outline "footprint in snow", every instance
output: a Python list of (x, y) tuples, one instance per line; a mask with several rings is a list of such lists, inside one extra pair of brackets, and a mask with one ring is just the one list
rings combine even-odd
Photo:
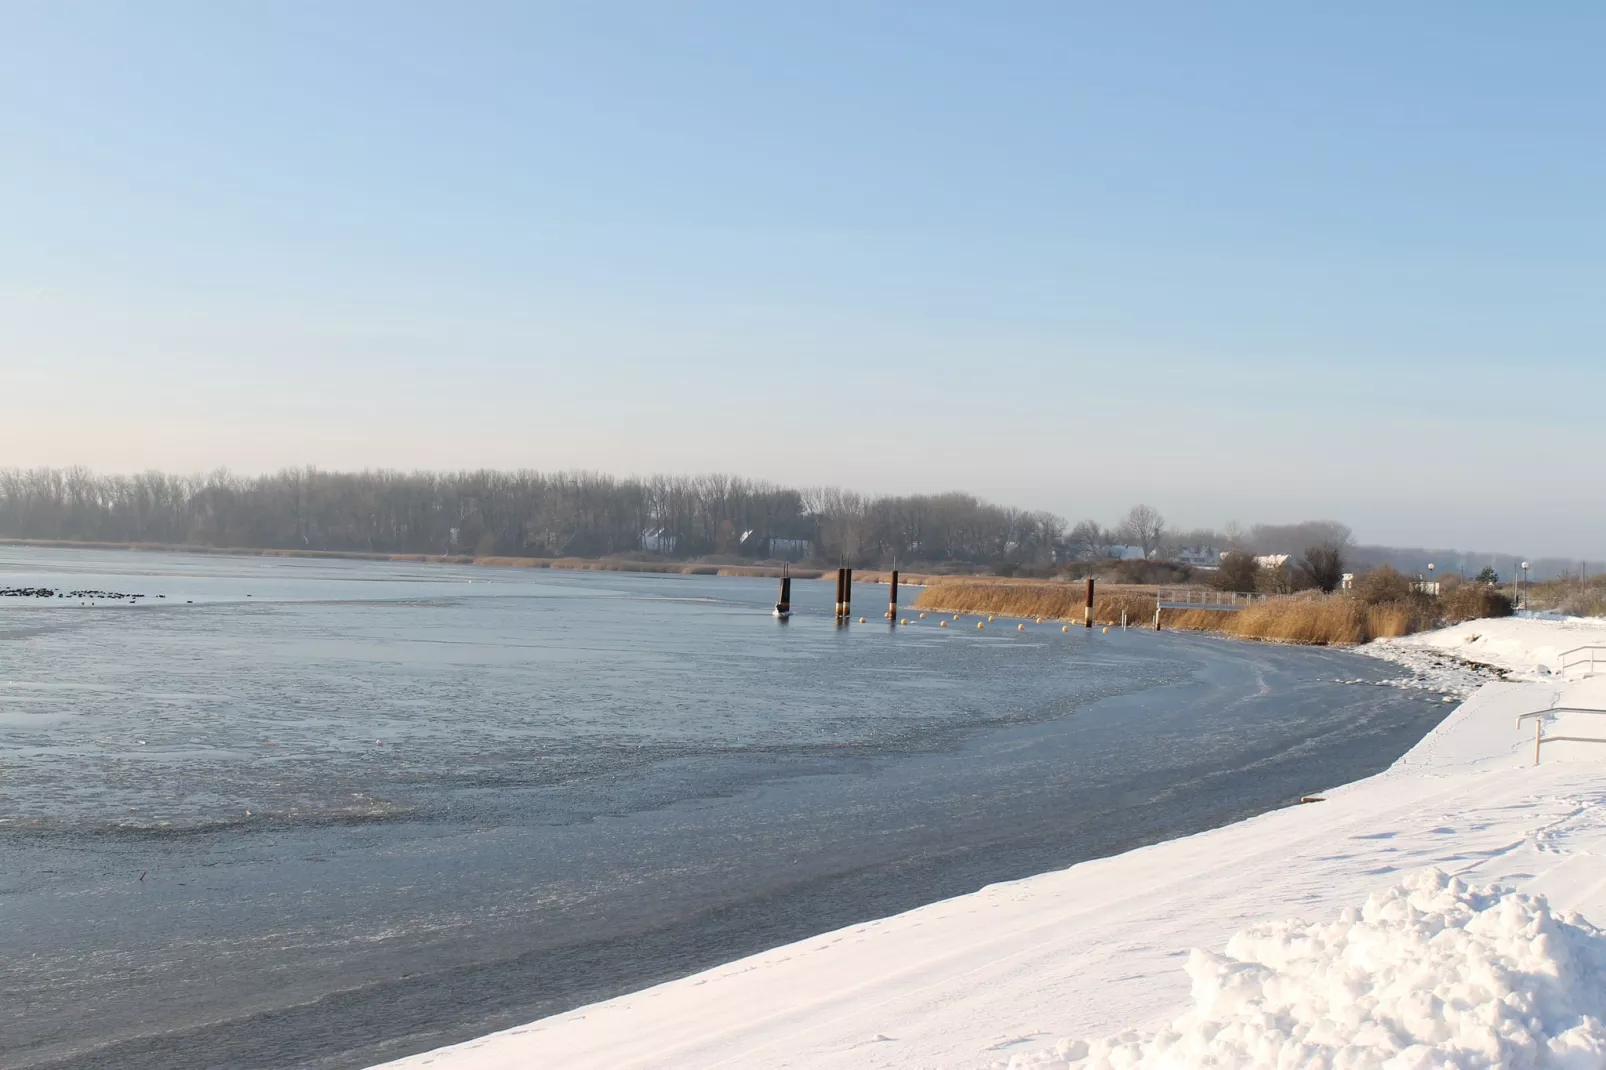
[(986, 1048), (987, 1051), (997, 1051), (1022, 1044), (1031, 1043), (1039, 1034), (1026, 1034), (1002, 1040)]

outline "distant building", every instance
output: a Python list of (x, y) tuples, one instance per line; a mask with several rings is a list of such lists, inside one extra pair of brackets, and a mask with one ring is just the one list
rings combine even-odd
[(1175, 560), (1190, 565), (1196, 566), (1213, 567), (1218, 566), (1223, 552), (1213, 547), (1188, 547), (1179, 549), (1175, 555)]
[(669, 533), (664, 528), (644, 530), (641, 534), (641, 549), (646, 552), (673, 554), (677, 541), (677, 536)]
[(799, 560), (808, 557), (812, 551), (812, 545), (809, 539), (771, 538), (768, 541), (768, 555), (773, 558), (779, 558), (791, 560)]
[(1270, 569), (1279, 569), (1289, 564), (1290, 554), (1272, 554), (1268, 555), (1259, 555), (1254, 558), (1258, 567)]

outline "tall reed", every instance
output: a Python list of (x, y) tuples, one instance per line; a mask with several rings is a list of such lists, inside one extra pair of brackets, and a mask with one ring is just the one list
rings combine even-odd
[[(932, 576), (930, 585), (924, 589), (914, 603), (914, 609), (1048, 619), (1081, 622), (1084, 616), (1085, 589), (1081, 584), (1043, 583), (944, 582)], [(1101, 624), (1119, 624), (1124, 611), (1129, 624), (1151, 623), (1157, 602), (1151, 591), (1117, 589), (1096, 591), (1094, 621)]]
[[(1314, 645), (1345, 645), (1407, 634), (1438, 625), (1437, 607), (1425, 600), (1410, 600), (1373, 605), (1341, 592), (1333, 595), (1295, 595), (1271, 598), (1238, 611), (1165, 610), (1161, 626), (1170, 629), (1215, 632), (1241, 638)], [(1081, 622), (1086, 597), (1080, 584), (1047, 583), (1002, 585), (964, 582), (939, 582), (923, 590), (914, 606), (919, 609)], [(1099, 624), (1119, 624), (1123, 610), (1130, 624), (1151, 625), (1157, 602), (1151, 590), (1119, 589), (1097, 594), (1094, 617)]]

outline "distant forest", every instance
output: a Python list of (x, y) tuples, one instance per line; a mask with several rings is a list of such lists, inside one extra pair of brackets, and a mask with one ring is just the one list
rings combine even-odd
[[(1348, 528), (1332, 521), (1176, 532), (1150, 506), (1136, 505), (1115, 525), (1086, 519), (1073, 525), (1054, 513), (999, 506), (965, 493), (872, 497), (834, 488), (795, 489), (729, 475), (626, 477), (580, 472), (327, 472), (305, 467), (256, 476), (146, 473), (124, 476), (69, 469), (0, 470), (0, 538), (187, 545), (207, 547), (554, 558), (595, 557), (785, 559), (867, 567), (899, 563), (1042, 574), (1112, 557), (1173, 558), (1209, 565), (1219, 549), (1235, 548), (1258, 554), (1296, 553), (1324, 541), (1349, 547), (1345, 557), (1360, 566), (1388, 561), (1413, 572), (1436, 555), (1442, 569), (1487, 560), (1505, 572), (1516, 562), (1511, 556), (1354, 546)], [(1578, 566), (1544, 562), (1544, 574)]]
[(1052, 514), (997, 506), (963, 493), (872, 498), (832, 488), (794, 489), (728, 475), (621, 478), (584, 472), (329, 472), (298, 468), (261, 476), (141, 474), (125, 476), (70, 469), (0, 470), (0, 538), (184, 544), (199, 546), (525, 557), (610, 556), (789, 558), (872, 565), (891, 560), (974, 564), (1051, 561), (1067, 532), (1065, 521)]

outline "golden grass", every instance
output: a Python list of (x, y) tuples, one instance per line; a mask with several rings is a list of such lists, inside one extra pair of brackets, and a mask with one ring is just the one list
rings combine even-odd
[[(913, 604), (913, 609), (980, 614), (990, 614), (1010, 617), (1081, 622), (1084, 618), (1085, 587), (1082, 583), (1026, 582), (1001, 583), (965, 581), (954, 582), (932, 577), (932, 584), (923, 590)], [(1152, 621), (1155, 610), (1153, 590), (1117, 588), (1109, 591), (1096, 589), (1094, 619), (1098, 624), (1119, 624), (1124, 610), (1130, 624), (1146, 624)]]
[(1236, 612), (1168, 611), (1161, 620), (1164, 627), (1219, 632), (1233, 637), (1310, 645), (1349, 645), (1408, 634), (1437, 625), (1436, 613), (1428, 605), (1404, 601), (1371, 606), (1347, 594), (1278, 596)]
[[(1346, 645), (1408, 634), (1437, 624), (1435, 609), (1425, 603), (1401, 602), (1370, 606), (1350, 595), (1297, 595), (1272, 598), (1239, 611), (1165, 610), (1162, 617), (1163, 628), (1213, 632), (1240, 638), (1313, 645)], [(1038, 583), (1005, 585), (967, 582), (939, 582), (925, 589), (913, 604), (916, 609), (1081, 622), (1086, 590), (1080, 583)], [(1148, 627), (1153, 621), (1156, 605), (1153, 589), (1129, 588), (1101, 589), (1096, 593), (1094, 619), (1097, 624), (1119, 624), (1123, 610), (1129, 623)]]
[(1289, 598), (1272, 598), (1235, 613), (1218, 613), (1224, 620), (1220, 630), (1232, 636), (1312, 645), (1359, 644), (1370, 640), (1370, 615), (1367, 607), (1357, 600), (1349, 598)]

